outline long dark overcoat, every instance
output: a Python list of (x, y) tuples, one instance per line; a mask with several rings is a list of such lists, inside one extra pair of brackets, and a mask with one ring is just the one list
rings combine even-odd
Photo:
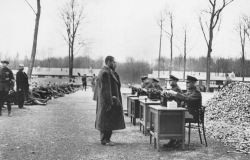
[[(121, 95), (120, 88), (121, 87), (120, 80), (118, 74), (113, 71), (107, 67), (105, 65), (101, 70), (98, 76), (95, 89), (94, 98), (97, 102), (96, 113), (96, 117), (95, 128), (100, 131), (108, 131), (124, 129), (125, 127), (124, 117), (123, 110)], [(111, 106), (111, 110), (107, 111), (107, 107)], [(117, 98), (112, 98), (114, 96)]]
[(26, 73), (19, 70), (16, 75), (16, 90), (18, 94), (18, 99), (21, 100), (27, 100), (29, 95), (29, 88), (28, 77)]

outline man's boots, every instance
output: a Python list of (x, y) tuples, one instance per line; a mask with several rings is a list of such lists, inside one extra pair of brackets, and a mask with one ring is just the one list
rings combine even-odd
[(8, 111), (8, 116), (11, 117), (12, 117), (11, 111)]

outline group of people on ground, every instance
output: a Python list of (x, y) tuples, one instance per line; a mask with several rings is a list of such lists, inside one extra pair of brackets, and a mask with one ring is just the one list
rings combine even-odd
[[(46, 105), (47, 101), (53, 98), (63, 97), (65, 94), (69, 94), (72, 93), (81, 88), (80, 84), (76, 84), (72, 81), (69, 83), (42, 83), (32, 82), (30, 85), (29, 83), (27, 74), (24, 71), (24, 66), (23, 64), (19, 64), (19, 68), (17, 73), (16, 74), (16, 80), (12, 72), (8, 67), (9, 62), (4, 60), (5, 61), (1, 61), (0, 74), (0, 116), (2, 116), (2, 109), (5, 108), (4, 105), (7, 104), (8, 114), (8, 116), (12, 117), (11, 110), (11, 104), (19, 105), (18, 106), (18, 108), (23, 109), (24, 104), (27, 105)], [(16, 83), (16, 89), (15, 86), (15, 81)]]

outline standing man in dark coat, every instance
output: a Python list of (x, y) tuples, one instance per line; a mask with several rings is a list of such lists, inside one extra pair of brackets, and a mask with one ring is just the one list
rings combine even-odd
[(12, 116), (11, 111), (11, 105), (9, 99), (9, 95), (13, 92), (14, 84), (14, 77), (12, 72), (8, 67), (9, 62), (7, 61), (1, 61), (2, 65), (2, 68), (0, 68), (0, 116), (2, 116), (2, 106), (3, 106), (5, 101), (7, 102), (8, 114), (9, 118), (10, 117)]
[(21, 109), (23, 109), (24, 101), (27, 101), (29, 96), (29, 88), (28, 77), (26, 73), (24, 71), (24, 66), (23, 64), (19, 64), (19, 69), (16, 75), (16, 90), (18, 94), (18, 107)]
[(83, 89), (84, 87), (85, 89), (86, 92), (87, 81), (87, 77), (85, 73), (82, 78)]
[(121, 86), (120, 80), (118, 74), (115, 72), (116, 64), (114, 57), (108, 55), (105, 59), (105, 64), (106, 64), (100, 71), (97, 79), (95, 91), (94, 96), (94, 100), (97, 100), (96, 117), (95, 128), (100, 131), (100, 136), (101, 144), (105, 145), (112, 146), (115, 144), (110, 140), (112, 133), (113, 130), (118, 130), (123, 129), (125, 128), (125, 124), (122, 103), (121, 94), (120, 90)]

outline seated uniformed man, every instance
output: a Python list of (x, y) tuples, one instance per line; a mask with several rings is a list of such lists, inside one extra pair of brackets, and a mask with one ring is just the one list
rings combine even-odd
[(164, 90), (162, 88), (159, 84), (160, 80), (159, 80), (155, 78), (152, 79), (153, 88), (161, 91)]
[[(169, 83), (171, 87), (171, 91), (172, 90), (178, 93), (182, 93), (182, 91), (178, 85), (177, 83), (179, 80), (179, 79), (172, 75), (170, 75), (169, 78)], [(180, 106), (181, 108), (181, 101), (177, 100), (174, 96), (173, 99), (174, 100), (177, 102), (179, 108)]]
[(141, 79), (142, 83), (141, 88), (145, 88), (149, 83), (148, 77), (146, 76), (141, 76)]
[[(187, 91), (185, 94), (177, 93), (177, 92), (172, 90), (168, 91), (168, 93), (175, 97), (177, 100), (184, 101), (186, 105), (185, 107), (189, 110), (188, 111), (190, 114), (189, 118), (191, 118), (197, 120), (198, 120), (199, 114), (199, 108), (201, 107), (202, 103), (202, 96), (200, 91), (198, 91), (196, 86), (195, 85), (196, 81), (198, 81), (196, 78), (191, 76), (187, 76), (186, 83)], [(166, 145), (163, 146), (165, 147), (176, 147), (180, 145), (177, 140), (172, 140)], [(187, 117), (184, 118), (187, 119)]]
[(150, 82), (147, 76), (142, 76), (142, 78), (141, 78), (143, 82), (142, 88), (146, 89), (147, 90), (151, 88), (154, 88), (153, 84), (151, 83), (153, 82)]

